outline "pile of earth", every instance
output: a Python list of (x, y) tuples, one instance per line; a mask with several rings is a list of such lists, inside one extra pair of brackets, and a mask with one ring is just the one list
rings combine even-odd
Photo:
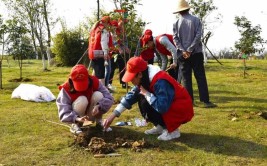
[(83, 128), (83, 132), (76, 136), (74, 136), (74, 144), (85, 148), (85, 150), (89, 151), (94, 154), (104, 154), (115, 153), (117, 148), (128, 148), (135, 152), (142, 152), (143, 149), (154, 148), (158, 147), (157, 146), (148, 142), (143, 139), (145, 138), (140, 138), (140, 136), (134, 136), (133, 134), (125, 135), (126, 131), (120, 130), (120, 128), (113, 129), (113, 131), (111, 132), (104, 132), (100, 129), (96, 127), (89, 127), (87, 128)]

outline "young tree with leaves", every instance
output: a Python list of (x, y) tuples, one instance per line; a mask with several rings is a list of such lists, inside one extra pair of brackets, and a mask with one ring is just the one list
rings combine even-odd
[(252, 26), (251, 21), (249, 21), (246, 17), (242, 16), (240, 17), (236, 16), (235, 19), (234, 24), (236, 25), (241, 36), (242, 37), (238, 40), (240, 41), (235, 42), (235, 48), (241, 52), (242, 52), (248, 55), (252, 54), (257, 52), (262, 53), (264, 50), (263, 44), (267, 42), (260, 36), (260, 34), (262, 31), (261, 27), (260, 25)]
[[(46, 48), (45, 47), (46, 42), (45, 41), (45, 34), (47, 33), (48, 35), (47, 44), (50, 45), (51, 37), (50, 31), (49, 16), (49, 10), (50, 0), (2, 0), (9, 9), (11, 11), (12, 15), (17, 17), (19, 21), (30, 29), (30, 32), (33, 44), (35, 49), (35, 53), (37, 58), (39, 57), (39, 53), (42, 58), (43, 64), (43, 70), (47, 70), (45, 55)], [(48, 60), (51, 59), (49, 56)], [(40, 51), (37, 50), (40, 49)]]
[(8, 47), (7, 52), (11, 55), (13, 55), (13, 58), (17, 60), (19, 65), (20, 71), (20, 80), (22, 80), (22, 75), (23, 59), (26, 59), (32, 52), (31, 42), (30, 41), (28, 36), (27, 35), (29, 32), (25, 25), (21, 24), (16, 18), (11, 19), (13, 20), (7, 20), (8, 34)]

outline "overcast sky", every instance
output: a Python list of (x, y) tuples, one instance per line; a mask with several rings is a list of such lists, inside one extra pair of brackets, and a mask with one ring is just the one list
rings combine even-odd
[[(221, 24), (214, 25), (214, 35), (210, 39), (208, 46), (211, 50), (219, 50), (225, 48), (229, 48), (234, 46), (234, 42), (240, 38), (239, 32), (237, 31), (237, 27), (233, 24), (235, 16), (245, 16), (250, 22), (251, 20), (253, 26), (260, 25), (262, 29), (262, 33), (261, 36), (267, 41), (267, 10), (264, 0), (255, 0), (251, 1), (243, 0), (214, 0), (214, 5), (218, 7), (218, 10), (215, 14), (219, 13), (223, 16)], [(143, 0), (140, 2), (144, 5), (138, 7), (138, 12), (141, 18), (148, 22), (152, 22), (145, 28), (150, 28), (153, 32), (154, 35), (157, 35), (165, 33), (172, 33), (172, 25), (175, 20), (176, 15), (171, 13), (176, 10), (177, 4), (177, 0)], [(97, 0), (77, 0), (75, 1), (64, 1), (64, 9), (65, 11), (61, 14), (67, 18), (68, 13), (73, 13), (71, 17), (76, 19), (69, 19), (70, 25), (73, 20), (81, 20), (82, 17), (89, 14), (93, 10), (97, 9)], [(114, 9), (113, 0), (100, 0), (100, 6), (108, 11)], [(63, 5), (60, 3), (58, 6), (58, 8)], [(58, 2), (58, 0), (54, 0), (52, 1)], [(80, 13), (79, 15), (76, 13)]]
[[(214, 5), (218, 7), (218, 9), (215, 14), (219, 13), (223, 16), (220, 24), (215, 24), (213, 31), (214, 35), (209, 40), (208, 46), (211, 50), (216, 51), (226, 48), (234, 47), (234, 42), (238, 40), (240, 36), (239, 32), (237, 31), (237, 27), (233, 24), (235, 16), (245, 16), (250, 22), (251, 20), (253, 26), (260, 25), (262, 29), (261, 37), (267, 40), (267, 9), (265, 3), (267, 2), (263, 0), (255, 0), (251, 1), (243, 0), (214, 0)], [(139, 16), (145, 21), (152, 22), (145, 27), (153, 30), (153, 35), (157, 35), (165, 33), (169, 33), (172, 34), (172, 25), (176, 19), (176, 15), (171, 13), (176, 10), (177, 4), (177, 0), (141, 0), (142, 6), (137, 7)], [(51, 0), (54, 5), (56, 11), (55, 16), (59, 16), (66, 19), (67, 26), (77, 26), (79, 23), (84, 21), (85, 16), (90, 16), (97, 8), (97, 0)], [(101, 9), (102, 7), (107, 11), (114, 10), (113, 0), (99, 0)], [(0, 6), (1, 14), (3, 10), (2, 10)]]

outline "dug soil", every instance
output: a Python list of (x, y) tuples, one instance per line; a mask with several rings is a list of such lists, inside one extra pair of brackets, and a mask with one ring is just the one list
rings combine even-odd
[(87, 151), (89, 151), (94, 154), (104, 154), (115, 153), (118, 148), (127, 148), (133, 151), (138, 152), (142, 152), (142, 150), (150, 148), (157, 148), (157, 145), (150, 143), (141, 136), (145, 136), (144, 135), (143, 133), (132, 132), (122, 127), (114, 127), (112, 132), (103, 132), (101, 128), (92, 126), (84, 128), (83, 129), (83, 133), (80, 134), (76, 136), (74, 136), (74, 144), (84, 148)]

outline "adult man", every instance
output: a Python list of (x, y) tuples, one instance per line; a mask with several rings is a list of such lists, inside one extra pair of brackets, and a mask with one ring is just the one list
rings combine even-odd
[(201, 41), (202, 29), (202, 25), (199, 18), (188, 13), (190, 8), (188, 3), (184, 0), (178, 0), (178, 9), (173, 14), (179, 13), (179, 17), (177, 21), (173, 25), (173, 36), (174, 42), (178, 51), (181, 52), (179, 58), (179, 65), (181, 69), (181, 72), (183, 80), (183, 85), (188, 91), (193, 101), (194, 101), (192, 83), (192, 69), (197, 82), (199, 91), (200, 101), (204, 103), (204, 107), (215, 107), (217, 106), (209, 101), (209, 95), (207, 82), (205, 72), (203, 60), (202, 45)]
[(192, 101), (188, 93), (185, 88), (180, 85), (177, 81), (164, 71), (160, 70), (158, 66), (149, 65), (140, 57), (131, 57), (127, 63), (126, 71), (122, 79), (125, 82), (132, 82), (134, 86), (131, 91), (126, 94), (122, 99), (113, 112), (103, 122), (104, 128), (108, 128), (115, 118), (120, 116), (120, 114), (126, 110), (131, 108), (134, 103), (138, 102), (140, 111), (142, 115), (148, 122), (152, 122), (154, 126), (152, 129), (145, 131), (145, 134), (159, 134), (158, 139), (166, 141), (174, 139), (180, 137), (180, 133), (177, 128), (182, 124), (189, 122), (192, 118), (194, 114), (193, 109)]

